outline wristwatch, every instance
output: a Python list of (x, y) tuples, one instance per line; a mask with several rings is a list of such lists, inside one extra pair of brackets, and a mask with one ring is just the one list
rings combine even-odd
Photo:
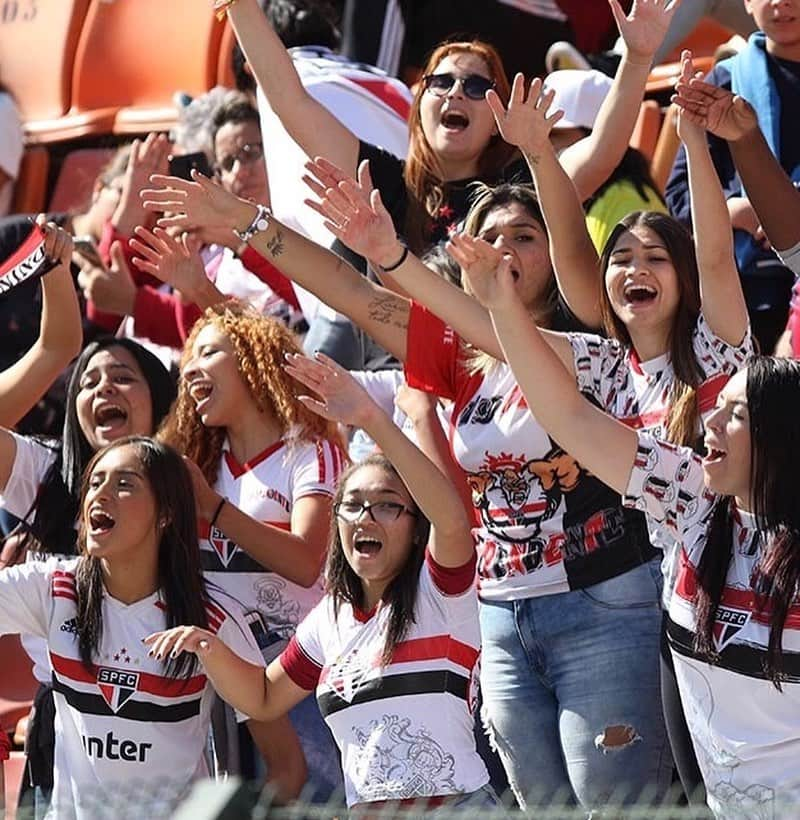
[(248, 243), (256, 233), (262, 232), (268, 229), (272, 215), (271, 210), (266, 206), (259, 204), (257, 206), (257, 213), (250, 224), (244, 231), (240, 231), (234, 228), (234, 232), (243, 243)]

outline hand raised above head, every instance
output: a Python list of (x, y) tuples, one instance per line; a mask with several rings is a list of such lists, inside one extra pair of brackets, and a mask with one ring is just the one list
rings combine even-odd
[(133, 260), (133, 264), (141, 270), (152, 275), (190, 297), (194, 294), (205, 281), (205, 272), (199, 252), (200, 241), (186, 232), (174, 237), (162, 228), (157, 227), (152, 231), (137, 225), (129, 245), (137, 255)]
[(284, 368), (288, 374), (317, 394), (319, 399), (303, 395), (297, 397), (304, 405), (325, 418), (347, 425), (360, 427), (366, 424), (376, 410), (376, 406), (362, 386), (354, 379), (350, 373), (324, 354), (316, 353), (313, 359), (297, 354), (287, 354)]
[(315, 195), (316, 199), (306, 199), (305, 203), (325, 218), (325, 227), (353, 251), (380, 266), (390, 266), (399, 256), (399, 244), (392, 219), (382, 202), (379, 192), (373, 187), (367, 159), (359, 165), (357, 181), (348, 176), (338, 167), (324, 158), (318, 158), (306, 164), (307, 173), (302, 179)]
[(628, 55), (638, 62), (649, 63), (663, 41), (675, 11), (681, 4), (681, 0), (634, 0), (630, 13), (626, 16), (618, 0), (608, 0), (620, 34), (626, 46)]
[(531, 82), (526, 96), (524, 75), (518, 73), (514, 79), (508, 105), (504, 107), (499, 95), (493, 90), (486, 91), (486, 99), (494, 115), (500, 135), (508, 143), (516, 146), (527, 155), (536, 155), (548, 144), (551, 130), (563, 116), (563, 111), (557, 110), (550, 115), (549, 111), (554, 97), (554, 91), (544, 91), (542, 81), (537, 77)]

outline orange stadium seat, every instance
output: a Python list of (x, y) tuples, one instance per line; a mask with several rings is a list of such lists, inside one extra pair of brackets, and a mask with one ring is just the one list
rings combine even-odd
[(680, 74), (680, 54), (683, 49), (689, 49), (693, 52), (695, 65), (698, 71), (708, 72), (713, 66), (716, 49), (730, 38), (733, 32), (710, 18), (702, 19), (693, 32), (677, 47), (669, 54), (663, 63), (654, 67), (647, 81), (646, 94), (650, 96), (664, 95), (672, 90)]
[(640, 107), (639, 114), (630, 141), (631, 146), (637, 149), (644, 155), (648, 162), (652, 160), (653, 155), (661, 128), (661, 122), (662, 114), (660, 105), (654, 100), (645, 100)]
[(106, 112), (114, 111), (113, 132), (118, 133), (142, 133), (153, 130), (166, 130), (174, 124), (177, 114), (172, 98), (176, 91), (186, 91), (192, 96), (205, 92), (216, 84), (220, 42), (224, 26), (216, 19), (209, 0), (120, 0), (110, 4), (106, 0), (92, 0), (77, 50), (73, 78), (72, 112), (92, 119), (96, 117), (102, 120)]
[(80, 33), (91, 0), (22, 0), (14, 3), (4, 3), (2, 23), (0, 27), (0, 79), (8, 88), (14, 97), (31, 134), (36, 135), (39, 129), (44, 133), (70, 108), (72, 73), (72, 67)]
[(651, 164), (651, 171), (653, 179), (663, 194), (680, 145), (680, 139), (677, 133), (677, 106), (671, 105), (666, 110), (663, 123), (658, 137)]
[(37, 213), (44, 210), (50, 163), (50, 157), (46, 147), (39, 145), (27, 148), (23, 155), (14, 190), (13, 213)]
[(221, 37), (218, 59), (216, 84), (230, 88), (235, 88), (235, 80), (232, 65), (232, 56), (236, 40), (234, 32), (232, 28), (226, 19), (224, 28)]

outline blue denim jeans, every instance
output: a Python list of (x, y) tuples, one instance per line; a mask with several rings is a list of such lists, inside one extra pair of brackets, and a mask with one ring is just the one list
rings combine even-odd
[(663, 795), (670, 784), (672, 765), (661, 709), (659, 681), (660, 571), (657, 559), (621, 575), (583, 590), (507, 602), (481, 601), (480, 617), (482, 640), (481, 679), (484, 724), (498, 750), (520, 806), (557, 801), (576, 802), (590, 809), (612, 802), (632, 803), (645, 793), (654, 798)]

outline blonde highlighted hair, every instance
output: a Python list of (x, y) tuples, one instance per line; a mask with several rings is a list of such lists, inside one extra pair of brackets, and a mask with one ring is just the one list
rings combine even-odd
[[(327, 439), (342, 447), (341, 438), (336, 424), (323, 418), (307, 408), (296, 398), (296, 391), (305, 389), (282, 368), (285, 354), (302, 352), (294, 334), (277, 320), (264, 316), (239, 302), (230, 300), (208, 308), (194, 326), (185, 344), (181, 362), (181, 371), (190, 359), (197, 336), (208, 325), (213, 325), (228, 338), (236, 354), (238, 370), (254, 402), (261, 412), (278, 423), (283, 435), (291, 434), (294, 439), (304, 441)], [(223, 427), (205, 427), (199, 417), (185, 381), (180, 380), (177, 399), (159, 434), (159, 439), (169, 444), (196, 463), (209, 483), (213, 484), (216, 480), (226, 432)]]
[[(427, 223), (445, 201), (446, 182), (443, 178), (443, 171), (423, 131), (420, 112), (422, 98), (425, 91), (424, 82), (417, 85), (409, 116), (409, 147), (404, 169), (404, 178), (408, 196), (408, 205), (404, 235), (409, 245), (416, 253), (424, 250)], [(493, 46), (478, 40), (442, 43), (432, 52), (423, 70), (423, 76), (434, 73), (442, 60), (451, 55), (464, 53), (473, 54), (484, 62), (494, 83), (494, 89), (506, 106), (510, 95), (510, 86), (500, 55)], [(508, 163), (516, 149), (502, 140), (499, 136), (493, 137), (482, 153), (478, 165), (478, 176), (487, 179), (494, 179)]]

